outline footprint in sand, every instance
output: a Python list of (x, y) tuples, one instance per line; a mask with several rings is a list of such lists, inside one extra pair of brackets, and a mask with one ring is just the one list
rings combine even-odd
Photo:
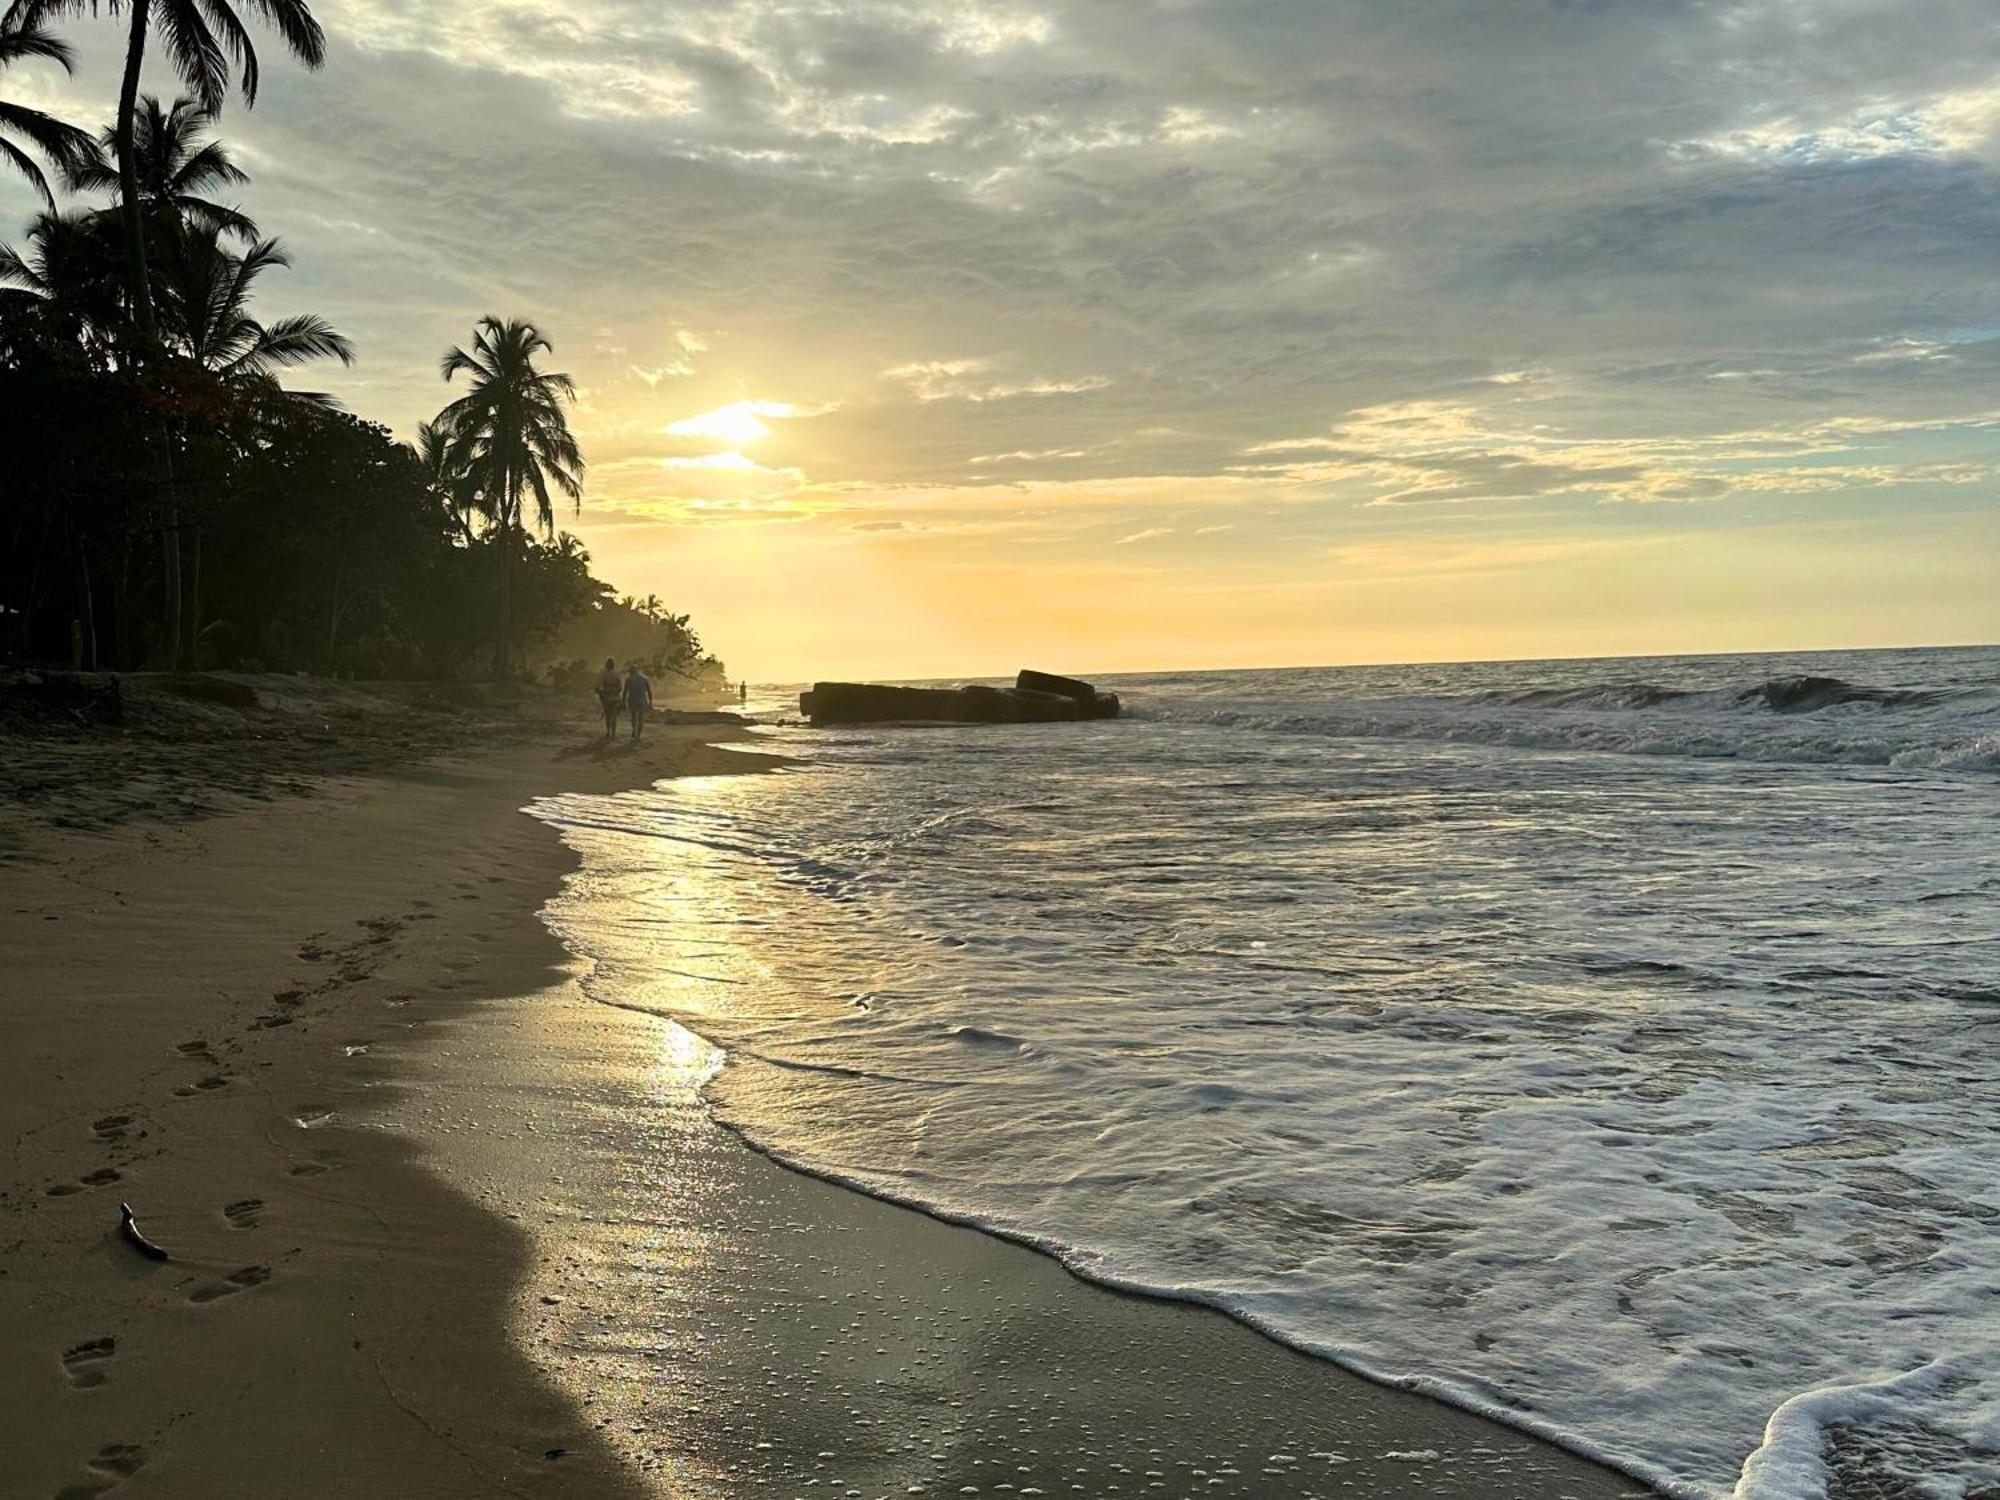
[(207, 1039), (192, 1039), (176, 1045), (176, 1052), (184, 1057), (199, 1058), (208, 1058), (212, 1056)]
[(137, 1474), (144, 1464), (144, 1450), (136, 1444), (111, 1444), (102, 1449), (87, 1462), (94, 1476), (82, 1482), (66, 1486), (56, 1493), (55, 1500), (91, 1500)]
[(116, 1338), (107, 1336), (85, 1341), (66, 1350), (61, 1357), (62, 1366), (72, 1385), (81, 1390), (103, 1385), (107, 1374), (101, 1366), (115, 1354)]
[(86, 1174), (72, 1182), (54, 1184), (44, 1190), (46, 1196), (55, 1197), (67, 1196), (108, 1185), (121, 1180), (121, 1174), (113, 1168), (101, 1168)]
[(201, 1093), (220, 1089), (227, 1086), (230, 1080), (227, 1075), (215, 1074), (203, 1078), (190, 1085), (185, 1085), (175, 1089), (174, 1094), (179, 1097), (191, 1097)]
[(261, 1199), (249, 1198), (228, 1204), (222, 1212), (232, 1228), (243, 1230), (253, 1229), (259, 1225), (263, 1203)]
[(272, 1272), (269, 1266), (256, 1265), (240, 1269), (219, 1280), (206, 1283), (196, 1288), (187, 1298), (191, 1303), (202, 1304), (228, 1297), (262, 1284), (270, 1279)]
[(288, 1174), (294, 1177), (312, 1177), (338, 1170), (344, 1165), (344, 1160), (335, 1152), (319, 1152), (311, 1159), (291, 1168)]
[(133, 1116), (122, 1114), (104, 1116), (92, 1124), (93, 1133), (101, 1140), (107, 1143), (115, 1142), (123, 1138), (127, 1129), (133, 1122)]

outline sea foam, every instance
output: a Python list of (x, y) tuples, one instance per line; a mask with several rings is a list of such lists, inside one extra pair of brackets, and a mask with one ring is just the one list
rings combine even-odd
[(1100, 1281), (1214, 1304), (1295, 1345), (1555, 1438), (1694, 1500), (1817, 1500), (1846, 1486), (1951, 1497), (2000, 1481), (2000, 1333), (1990, 1312), (1999, 1257), (2000, 842), (1993, 839), (1996, 652), (1173, 675), (1117, 681), (1134, 721), (1020, 730), (775, 732), (800, 769), (542, 805), (585, 859), (550, 918), (595, 965), (586, 985), (601, 999), (672, 1015), (727, 1049), (712, 1107), (758, 1146), (799, 1167), (1039, 1246)]

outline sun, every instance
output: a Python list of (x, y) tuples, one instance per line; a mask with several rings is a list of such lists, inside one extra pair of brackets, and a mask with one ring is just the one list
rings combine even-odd
[(791, 403), (746, 399), (671, 423), (664, 429), (669, 435), (718, 441), (737, 447), (754, 442), (769, 435), (770, 430), (763, 418), (782, 418), (792, 415), (796, 409)]

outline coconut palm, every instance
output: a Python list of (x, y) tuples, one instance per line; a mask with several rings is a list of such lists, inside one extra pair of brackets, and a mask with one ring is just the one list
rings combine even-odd
[(419, 423), (417, 441), (413, 450), (424, 476), (425, 488), (451, 523), (458, 538), (469, 545), (473, 540), (469, 517), (476, 508), (477, 495), (453, 450), (453, 436), (448, 421), (441, 419)]
[[(216, 117), (191, 99), (179, 98), (168, 108), (150, 94), (141, 100), (134, 126), (134, 166), (139, 204), (146, 216), (171, 225), (190, 224), (253, 240), (257, 226), (237, 209), (216, 202), (206, 195), (221, 187), (240, 187), (250, 181), (221, 142), (207, 137)], [(117, 128), (108, 125), (91, 146), (87, 159), (68, 175), (71, 186), (80, 191), (118, 193), (121, 181), (117, 163)]]
[[(93, 144), (87, 133), (39, 110), (0, 99), (0, 157), (22, 175), (52, 209), (55, 202), (51, 186), (38, 160), (9, 136), (20, 138), (66, 173), (87, 158)], [(68, 46), (36, 24), (0, 26), (0, 70), (22, 59), (39, 58), (57, 62), (67, 71), (73, 71), (73, 58)]]
[(549, 340), (532, 322), (487, 316), (478, 323), (471, 351), (455, 346), (440, 363), (446, 382), (463, 372), (471, 379), (467, 393), (445, 407), (438, 419), (452, 434), (448, 447), (453, 467), (464, 475), (497, 540), (500, 563), (500, 625), (496, 668), (504, 677), (511, 669), (508, 575), (511, 552), (521, 543), (523, 503), (533, 495), (537, 526), (545, 536), (553, 534), (555, 517), (552, 489), (580, 505), (583, 456), (569, 429), (563, 405), (576, 397), (569, 375), (537, 369), (536, 356), (553, 351)]
[(42, 212), (30, 224), (22, 251), (0, 244), (0, 304), (32, 318), (45, 334), (86, 350), (96, 361), (108, 360), (124, 325), (118, 249), (98, 214)]
[[(171, 64), (201, 109), (214, 115), (223, 105), (233, 62), (246, 105), (254, 105), (259, 82), (259, 63), (249, 34), (233, 0), (14, 0), (0, 27), (37, 28), (46, 17), (77, 14), (102, 4), (113, 13), (128, 11), (127, 46), (114, 139), (120, 190), (120, 208), (129, 292), (140, 331), (150, 341), (157, 328), (147, 271), (135, 145), (139, 82), (149, 30), (157, 29)], [(324, 35), (305, 0), (236, 0), (278, 30), (289, 52), (308, 68), (318, 68), (324, 59)]]
[(256, 279), (265, 271), (291, 263), (277, 240), (256, 241), (240, 254), (224, 245), (220, 227), (192, 225), (164, 242), (157, 277), (162, 328), (167, 341), (204, 368), (233, 384), (276, 390), (276, 371), (328, 357), (352, 364), (352, 344), (317, 315), (296, 315), (264, 324), (248, 311)]

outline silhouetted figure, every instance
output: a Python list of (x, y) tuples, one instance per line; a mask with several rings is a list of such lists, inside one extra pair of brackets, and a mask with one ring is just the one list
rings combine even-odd
[(747, 683), (739, 682), (739, 706), (747, 705)]
[(635, 662), (628, 671), (623, 683), (624, 702), (631, 721), (631, 739), (635, 742), (640, 739), (645, 718), (652, 705), (651, 683)]
[(614, 736), (617, 728), (623, 694), (623, 684), (615, 666), (615, 657), (606, 657), (595, 690), (603, 714), (604, 724), (604, 736), (607, 742)]

